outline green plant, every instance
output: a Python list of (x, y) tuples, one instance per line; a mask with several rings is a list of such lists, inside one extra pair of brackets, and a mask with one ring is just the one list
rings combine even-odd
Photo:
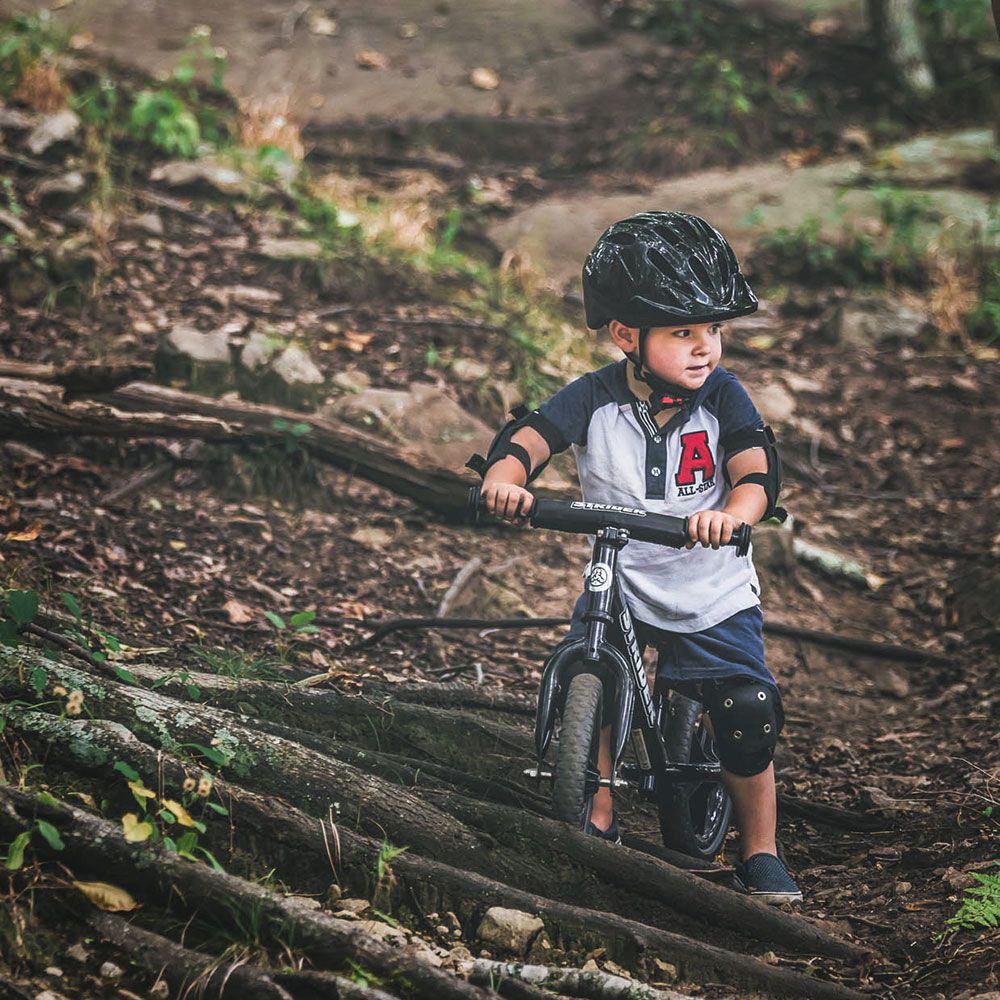
[(196, 83), (198, 66), (207, 63), (211, 73), (211, 87), (217, 91), (221, 90), (227, 62), (226, 50), (210, 45), (210, 29), (203, 25), (193, 30), (188, 39), (187, 49), (168, 79), (157, 89), (144, 89), (136, 95), (128, 119), (129, 128), (133, 135), (147, 141), (168, 155), (189, 158), (196, 155), (204, 143), (217, 148), (226, 141), (230, 130), (218, 112), (203, 100)]
[(0, 622), (0, 642), (9, 647), (15, 647), (20, 643), (20, 631), (32, 622), (37, 614), (39, 606), (39, 596), (36, 590), (7, 590), (5, 597), (5, 613), (3, 618)]
[(255, 655), (239, 650), (232, 650), (219, 647), (213, 648), (201, 647), (194, 650), (194, 654), (213, 673), (224, 677), (270, 680), (280, 679), (281, 673), (275, 668), (273, 658), (261, 655)]
[(49, 11), (44, 9), (29, 15), (17, 15), (0, 26), (0, 95), (8, 96), (19, 83), (25, 70), (37, 62), (49, 60), (67, 49), (68, 41), (67, 34), (52, 24)]
[(127, 841), (158, 843), (191, 861), (199, 862), (203, 860), (220, 873), (223, 869), (211, 852), (199, 843), (199, 837), (207, 832), (206, 820), (213, 814), (228, 816), (228, 811), (220, 804), (210, 800), (215, 779), (205, 771), (198, 780), (188, 777), (183, 783), (179, 799), (161, 798), (153, 791), (145, 786), (139, 774), (126, 762), (116, 761), (113, 768), (122, 774), (137, 805), (139, 812), (123, 814), (121, 821)]
[(167, 87), (156, 90), (143, 90), (136, 97), (130, 115), (129, 123), (134, 134), (145, 139), (169, 155), (190, 158), (195, 155), (201, 142), (201, 131), (197, 118), (181, 97)]
[(973, 872), (971, 874), (978, 884), (966, 889), (965, 896), (957, 912), (946, 921), (948, 927), (958, 929), (995, 928), (1000, 926), (1000, 873), (988, 874)]
[(1000, 259), (993, 259), (984, 266), (981, 297), (979, 303), (967, 319), (969, 332), (990, 344), (1000, 340)]

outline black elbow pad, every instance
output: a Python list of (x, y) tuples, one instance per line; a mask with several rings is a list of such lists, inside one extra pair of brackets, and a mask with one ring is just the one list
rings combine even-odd
[[(766, 473), (749, 473), (734, 484), (730, 482), (731, 488), (750, 483), (759, 485), (764, 489), (768, 505), (762, 519), (775, 518), (783, 523), (787, 516), (787, 511), (778, 505), (782, 481), (782, 466), (774, 434), (770, 426), (765, 425), (761, 427), (749, 429), (732, 434), (723, 440), (722, 445), (725, 450), (727, 463), (729, 458), (743, 451), (753, 448), (762, 448), (766, 454), (768, 468)], [(731, 479), (724, 465), (724, 472), (727, 482)]]
[(525, 467), (526, 486), (539, 476), (548, 464), (548, 459), (537, 468), (533, 468), (526, 448), (511, 441), (512, 435), (523, 427), (532, 427), (545, 439), (552, 453), (562, 449), (553, 447), (553, 442), (558, 438), (558, 430), (536, 410), (530, 412), (522, 404), (512, 408), (511, 413), (512, 418), (495, 436), (484, 458), (479, 453), (471, 455), (465, 466), (484, 478), (490, 467), (505, 457), (514, 457)]

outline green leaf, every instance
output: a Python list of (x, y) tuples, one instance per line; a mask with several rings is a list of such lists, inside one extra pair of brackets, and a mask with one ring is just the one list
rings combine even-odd
[(197, 845), (197, 834), (193, 831), (188, 831), (178, 840), (176, 845), (178, 853), (189, 852)]
[(97, 662), (102, 663), (107, 662), (107, 657), (105, 653), (98, 651), (91, 653), (93, 659)]
[(125, 668), (119, 665), (114, 665), (114, 672), (118, 678), (128, 684), (135, 686), (141, 686), (135, 675)]
[(195, 749), (213, 763), (219, 766), (227, 766), (230, 762), (229, 756), (223, 752), (214, 748), (194, 743), (190, 743), (181, 745)]
[(291, 625), (298, 628), (309, 625), (316, 617), (316, 611), (302, 611), (292, 615), (289, 620)]
[(102, 638), (107, 648), (114, 652), (119, 652), (121, 649), (121, 644), (117, 638), (107, 633), (101, 633)]
[(121, 761), (116, 761), (113, 766), (113, 769), (124, 775), (129, 781), (139, 781), (140, 777), (139, 773), (126, 763)]
[(265, 617), (277, 630), (282, 630), (286, 628), (286, 624), (283, 618), (279, 615), (271, 611), (267, 611), (265, 613)]
[(64, 849), (65, 845), (61, 838), (58, 830), (50, 823), (41, 819), (37, 819), (36, 824), (40, 833), (52, 849), (58, 851)]
[(82, 623), (82, 611), (75, 597), (70, 592), (61, 592), (60, 599), (76, 620), (78, 624)]
[(311, 625), (305, 625), (307, 626), (302, 626), (296, 629), (297, 632), (301, 634), (312, 634), (317, 633), (320, 631), (318, 627)]
[(40, 790), (37, 794), (37, 798), (40, 803), (50, 806), (58, 806), (58, 800), (48, 792), (44, 790)]
[(287, 431), (290, 426), (284, 419), (278, 418), (272, 419), (272, 429), (276, 431)]
[(171, 837), (164, 835), (162, 840), (163, 846), (171, 850), (176, 852), (177, 846), (175, 842)]
[(0, 624), (0, 643), (9, 647), (16, 647), (19, 641), (18, 636), (18, 627), (16, 622), (12, 619), (5, 619)]
[(206, 803), (206, 807), (221, 815), (225, 816), (229, 816), (228, 810), (220, 804), (209, 801)]
[(211, 852), (205, 848), (200, 846), (195, 849), (205, 856), (209, 862), (211, 867), (217, 872), (224, 873), (224, 869)]
[(19, 833), (12, 843), (8, 852), (6, 863), (7, 870), (17, 870), (22, 866), (23, 862), (25, 849), (30, 840), (30, 830)]
[(184, 686), (188, 696), (194, 700), (199, 700), (201, 692), (199, 687), (194, 684), (188, 684)]
[(194, 824), (194, 828), (199, 832), (203, 834), (206, 833), (207, 829), (206, 825), (202, 822), (197, 820), (192, 820)]
[(37, 697), (41, 698), (48, 684), (48, 674), (46, 670), (39, 666), (37, 666), (32, 669), (30, 676), (30, 682), (35, 692)]
[(160, 809), (156, 815), (165, 822), (169, 824), (173, 824), (176, 823), (176, 818), (173, 813), (166, 809)]
[(29, 591), (13, 590), (8, 592), (7, 601), (7, 607), (10, 615), (20, 627), (29, 624), (35, 617), (38, 610), (39, 599), (37, 591)]
[(310, 433), (312, 429), (311, 425), (301, 422), (291, 426), (289, 432), (293, 437), (298, 438)]

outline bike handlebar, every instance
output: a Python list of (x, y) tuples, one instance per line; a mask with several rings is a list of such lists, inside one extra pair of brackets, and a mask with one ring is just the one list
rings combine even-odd
[[(527, 516), (531, 526), (584, 534), (594, 534), (601, 528), (612, 527), (628, 531), (630, 538), (676, 548), (684, 548), (689, 541), (687, 518), (651, 512), (625, 506), (574, 501), (570, 502), (536, 498)], [(734, 532), (728, 546), (736, 547), (736, 556), (746, 555), (749, 550), (752, 529), (749, 524), (742, 524)], [(469, 510), (473, 523), (478, 523), (480, 515), (488, 510), (478, 487), (469, 488)]]

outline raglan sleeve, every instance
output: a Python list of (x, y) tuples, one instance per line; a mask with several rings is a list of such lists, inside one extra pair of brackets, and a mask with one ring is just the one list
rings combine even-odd
[(557, 392), (530, 414), (526, 422), (544, 438), (552, 454), (564, 451), (572, 445), (585, 446), (591, 417), (595, 407), (595, 385), (593, 376), (589, 373), (575, 380)]
[(764, 438), (764, 420), (744, 387), (734, 379), (725, 386), (720, 394), (718, 412), (720, 443), (726, 461), (743, 451), (756, 447), (765, 447)]

